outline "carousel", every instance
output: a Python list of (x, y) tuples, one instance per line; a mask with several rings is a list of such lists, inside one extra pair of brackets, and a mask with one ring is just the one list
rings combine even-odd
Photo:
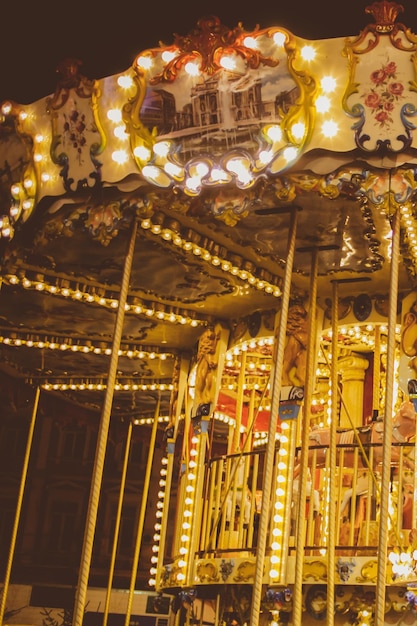
[[(149, 588), (172, 599), (170, 623), (178, 625), (265, 626), (312, 624), (405, 625), (417, 622), (417, 482), (415, 441), (417, 397), (417, 35), (402, 22), (403, 6), (383, 0), (364, 8), (370, 24), (348, 37), (310, 41), (278, 26), (246, 31), (242, 24), (230, 27), (214, 16), (202, 17), (191, 33), (175, 36), (172, 43), (138, 52), (130, 68), (100, 80), (85, 77), (79, 59), (66, 59), (58, 66), (56, 92), (28, 105), (7, 101), (0, 104), (0, 252), (1, 256), (0, 347), (2, 373), (25, 382), (37, 401), (40, 394), (58, 394), (72, 405), (101, 414), (72, 626), (83, 623), (104, 459), (110, 421), (127, 418), (152, 425), (151, 448), (159, 430), (166, 449), (160, 471), (149, 575)], [(14, 546), (12, 542), (0, 609), (3, 622)], [(131, 606), (128, 601), (125, 622), (129, 625)]]

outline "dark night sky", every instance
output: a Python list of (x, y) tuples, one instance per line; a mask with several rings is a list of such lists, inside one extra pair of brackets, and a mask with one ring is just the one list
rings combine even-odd
[[(130, 66), (138, 53), (147, 48), (158, 47), (160, 42), (169, 45), (174, 42), (174, 34), (187, 35), (196, 25), (199, 18), (215, 14), (224, 25), (233, 28), (240, 22), (245, 30), (250, 31), (256, 27), (283, 26), (296, 35), (309, 39), (355, 36), (373, 19), (364, 11), (372, 2), (364, 0), (353, 0), (342, 2), (338, 0), (289, 0), (285, 3), (279, 0), (250, 1), (238, 0), (214, 0), (210, 3), (186, 0), (147, 0), (114, 0), (110, 2), (93, 0), (76, 0), (66, 3), (55, 0), (4, 0), (1, 7), (0, 64), (0, 101), (10, 99), (22, 104), (31, 102), (53, 93), (56, 83), (56, 66), (65, 58), (74, 57), (83, 61), (81, 72), (90, 79), (97, 79), (124, 71)], [(413, 32), (417, 32), (417, 0), (406, 0), (400, 4), (405, 8), (397, 20), (407, 25)]]

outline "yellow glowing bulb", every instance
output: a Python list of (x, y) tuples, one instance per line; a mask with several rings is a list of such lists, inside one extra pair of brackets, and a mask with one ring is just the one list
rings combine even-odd
[(284, 33), (282, 32), (276, 32), (278, 33), (274, 33), (273, 38), (274, 43), (279, 47), (283, 47), (285, 42), (286, 37)]
[(198, 76), (199, 74), (199, 67), (197, 63), (193, 62), (189, 61), (191, 62), (186, 63), (185, 68), (186, 73), (190, 75), (191, 76)]
[(329, 111), (330, 105), (330, 101), (328, 97), (326, 96), (319, 96), (316, 101), (316, 107), (317, 111), (321, 113), (325, 113)]
[(147, 70), (151, 68), (152, 66), (152, 59), (148, 56), (140, 56), (137, 60), (137, 66), (143, 70)]
[(311, 45), (307, 45), (302, 48), (301, 52), (301, 56), (302, 56), (304, 60), (309, 61), (313, 60), (315, 57), (316, 53), (314, 49)]
[(339, 129), (337, 124), (333, 120), (329, 120), (325, 122), (324, 122), (322, 126), (322, 131), (325, 136), (329, 138), (333, 137), (338, 133)]
[(324, 92), (329, 93), (335, 90), (336, 86), (336, 80), (331, 76), (326, 76), (322, 78), (321, 83), (321, 87)]

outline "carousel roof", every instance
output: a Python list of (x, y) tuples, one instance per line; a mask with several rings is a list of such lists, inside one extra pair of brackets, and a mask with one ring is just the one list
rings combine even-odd
[[(341, 281), (343, 300), (350, 315), (363, 322), (370, 313), (365, 296), (372, 296), (373, 314), (386, 317), (390, 272), (391, 217), (400, 211), (402, 252), (399, 273), (400, 294), (405, 295), (415, 288), (417, 260), (415, 206), (417, 163), (417, 77), (416, 66), (417, 36), (398, 19), (403, 7), (383, 0), (366, 8), (371, 24), (349, 37), (310, 41), (277, 26), (246, 32), (241, 25), (226, 28), (216, 16), (203, 17), (189, 34), (175, 37), (171, 45), (139, 51), (131, 68), (100, 80), (84, 77), (80, 61), (66, 58), (59, 67), (55, 92), (28, 105), (5, 100), (1, 105), (0, 134), (1, 293), (0, 304), (0, 368), (8, 374), (63, 392), (72, 403), (100, 410), (123, 284), (128, 280), (113, 412), (123, 415), (151, 416), (160, 393), (163, 412), (167, 412), (176, 357), (194, 353), (198, 339), (207, 325), (220, 320), (231, 330), (233, 339), (271, 332), (264, 314), (279, 310), (290, 226), (296, 215), (297, 232), (291, 297), (302, 302), (309, 294), (313, 251), (317, 251), (319, 305), (328, 310), (334, 280)], [(125, 267), (130, 257), (132, 270), (126, 279)]]

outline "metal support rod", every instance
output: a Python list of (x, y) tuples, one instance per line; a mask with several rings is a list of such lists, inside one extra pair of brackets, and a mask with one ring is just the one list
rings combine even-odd
[(132, 231), (125, 263), (115, 324), (112, 349), (110, 360), (107, 385), (98, 435), (91, 485), (90, 494), (78, 581), (75, 600), (73, 626), (82, 626), (86, 603), (88, 583), (92, 556), (93, 546), (103, 474), (105, 457), (114, 391), (124, 319), (126, 302), (128, 293), (137, 229), (137, 220), (133, 219)]
[(307, 355), (306, 382), (304, 402), (302, 420), (303, 418), (302, 428), (299, 485), (298, 521), (296, 537), (295, 580), (294, 585), (293, 608), (293, 620), (294, 626), (300, 626), (302, 622), (303, 600), (303, 576), (304, 554), (305, 536), (304, 517), (302, 513), (305, 509), (307, 491), (309, 438), (312, 395), (314, 383), (314, 373), (316, 358), (316, 326), (318, 249), (314, 248), (312, 252), (309, 319)]
[(337, 506), (337, 483), (336, 466), (337, 456), (336, 449), (337, 419), (338, 415), (337, 408), (338, 370), (338, 284), (336, 280), (333, 284), (332, 325), (332, 343), (331, 348), (332, 352), (331, 373), (331, 411), (329, 459), (329, 514), (327, 560), (328, 565), (327, 604), (327, 626), (334, 626), (334, 621), (335, 574), (335, 552), (337, 529), (337, 522), (336, 518)]
[(9, 549), (8, 558), (4, 580), (2, 594), (0, 610), (0, 624), (3, 624), (5, 610), (14, 556), (17, 536), (20, 519), (26, 481), (35, 425), (40, 395), (40, 387), (37, 387), (36, 389), (30, 425), (28, 435), (24, 460), (22, 470), (20, 485), (17, 503), (11, 539)]
[(389, 497), (391, 474), (392, 430), (392, 412), (394, 404), (393, 397), (395, 357), (397, 310), (398, 306), (398, 278), (400, 235), (400, 214), (397, 208), (392, 218), (392, 250), (390, 274), (389, 309), (387, 347), (386, 394), (384, 416), (384, 426), (382, 472), (379, 533), (378, 548), (378, 560), (375, 611), (375, 624), (383, 624), (386, 607), (385, 603), (387, 566), (387, 550), (389, 530)]
[(261, 606), (266, 544), (270, 511), (270, 498), (274, 466), (275, 450), (275, 439), (278, 420), (284, 352), (285, 346), (291, 283), (295, 250), (297, 215), (297, 209), (292, 210), (288, 241), (288, 252), (284, 279), (281, 311), (277, 341), (276, 357), (273, 384), (273, 392), (265, 460), (262, 505), (260, 515), (253, 590), (251, 612), (251, 626), (258, 626)]
[(125, 626), (129, 626), (130, 622), (132, 607), (138, 567), (144, 524), (147, 503), (154, 456), (155, 445), (161, 401), (159, 396), (154, 415), (154, 419), (152, 429), (150, 442), (142, 497), (141, 506), (136, 535), (134, 555), (131, 573), (131, 578), (128, 596), (128, 602), (125, 619)]
[(111, 594), (113, 580), (119, 535), (123, 502), (126, 480), (131, 443), (133, 425), (130, 419), (126, 438), (125, 451), (119, 494), (118, 506), (114, 533), (113, 540), (111, 560), (109, 571), (108, 582), (105, 604), (103, 614), (103, 626), (107, 626)]

